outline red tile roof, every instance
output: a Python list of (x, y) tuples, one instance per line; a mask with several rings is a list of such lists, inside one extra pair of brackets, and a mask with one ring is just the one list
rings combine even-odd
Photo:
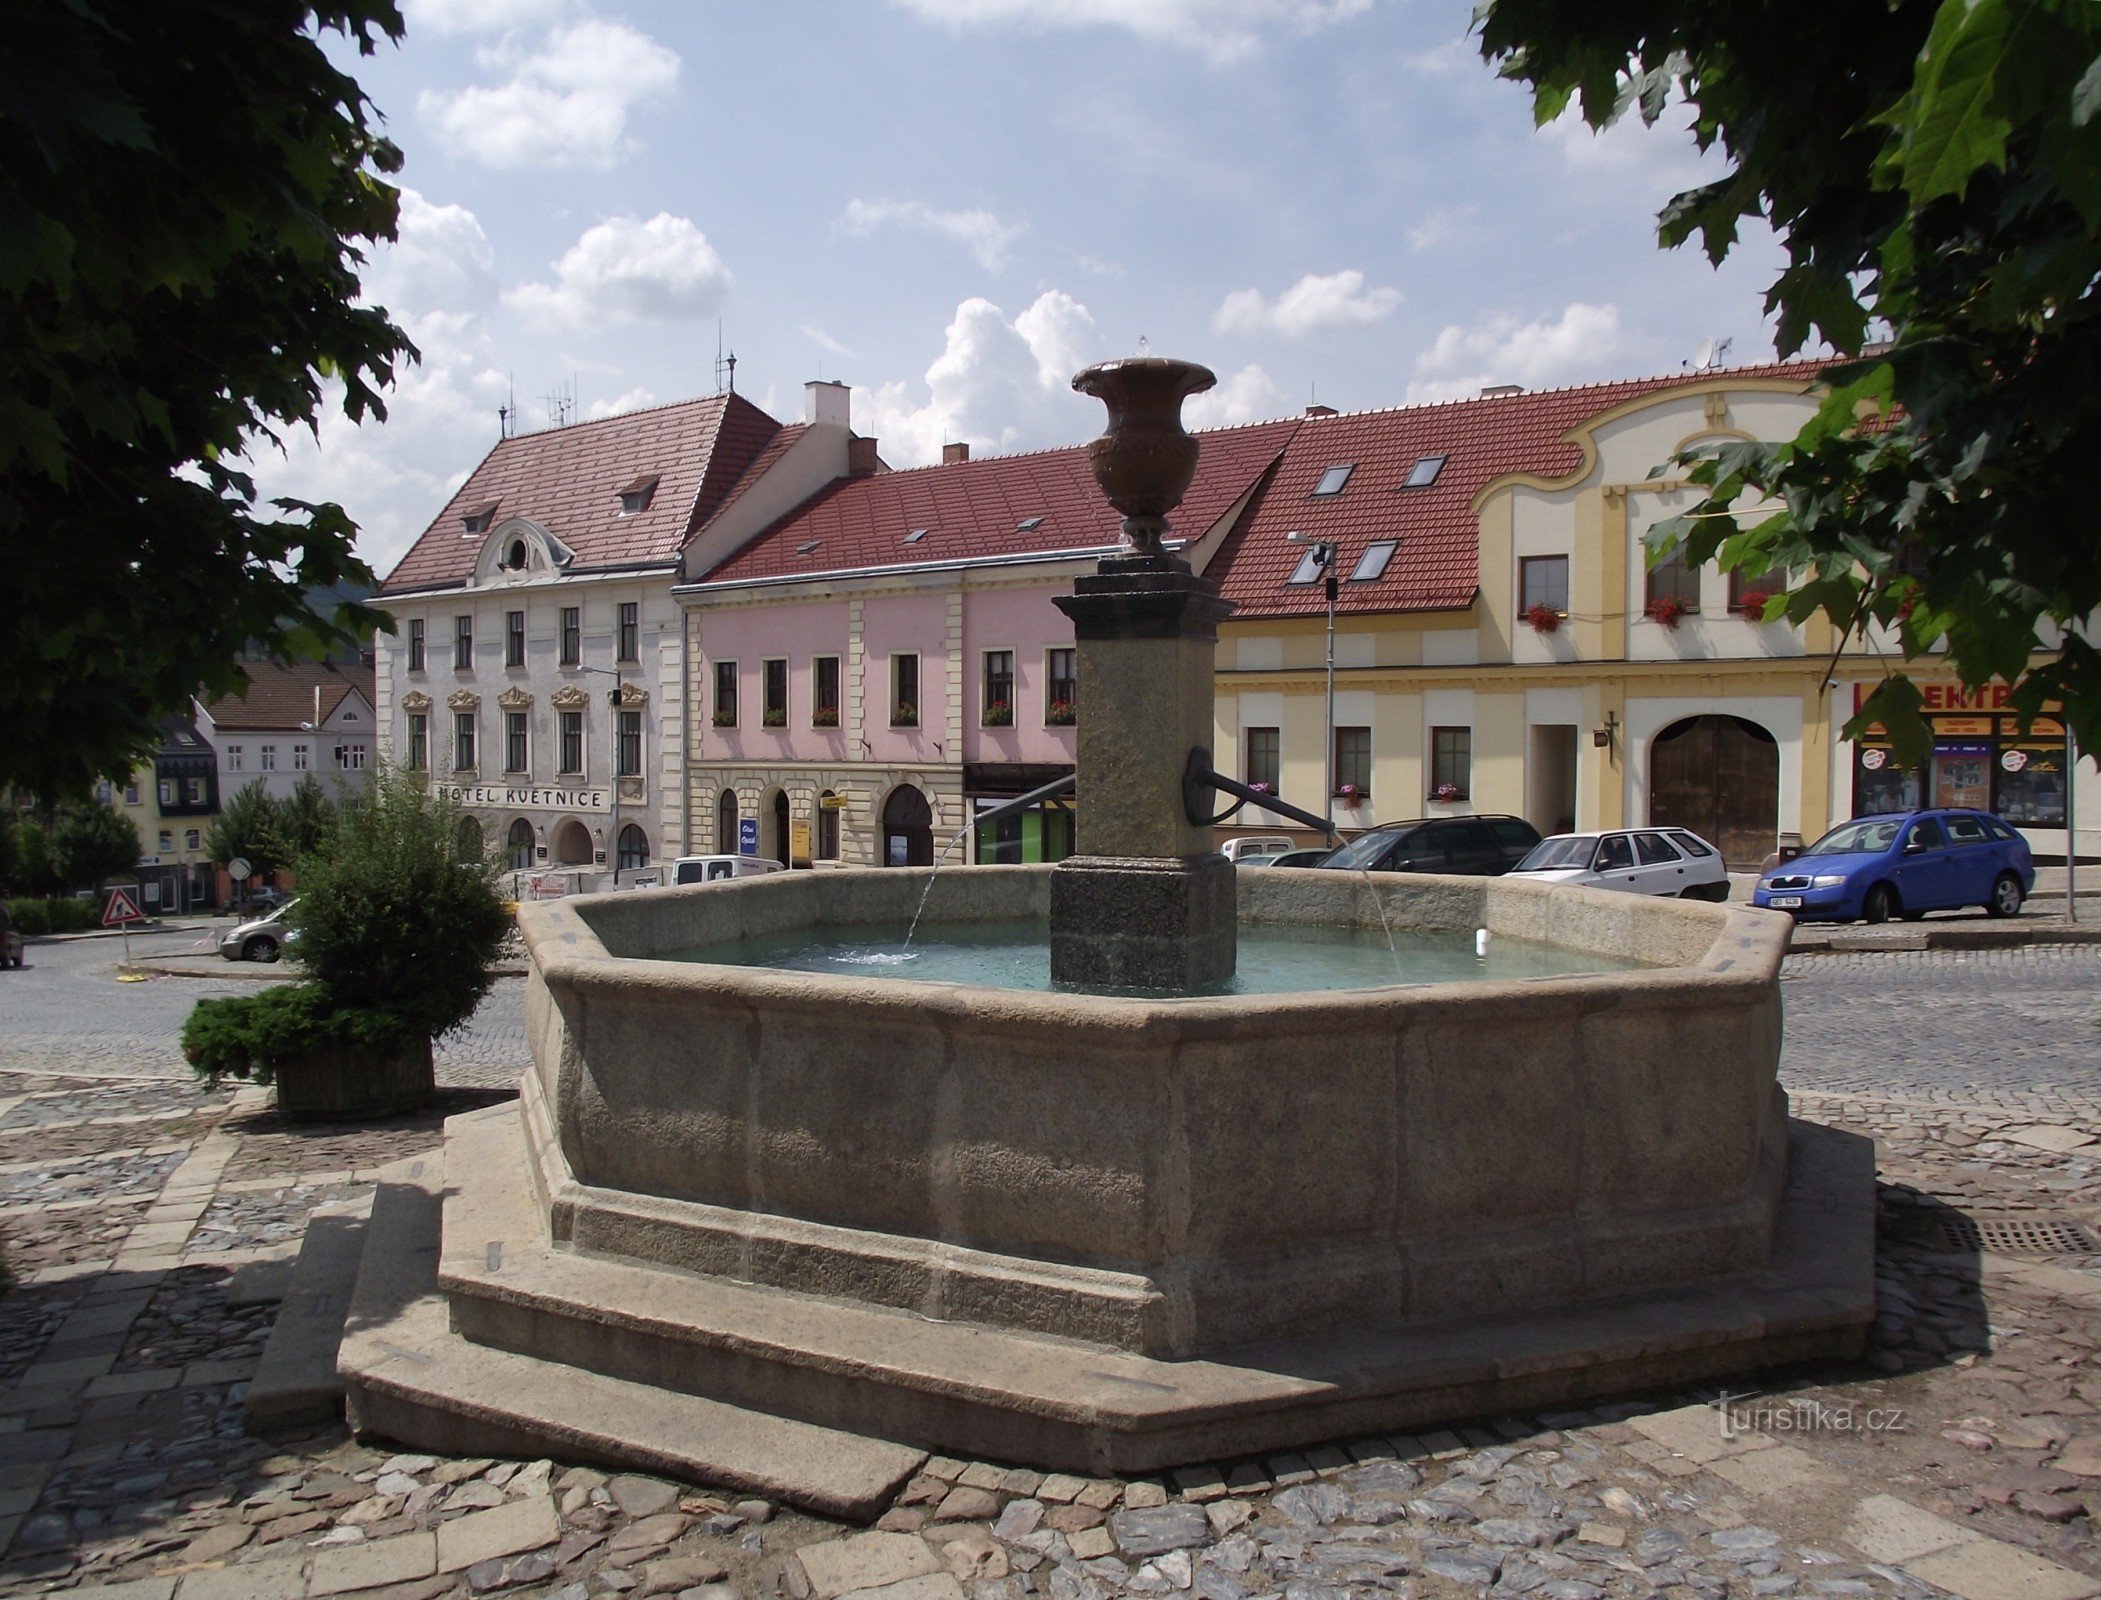
[(206, 707), (216, 727), (223, 730), (289, 730), (316, 719), (315, 689), (319, 688), (319, 720), (324, 723), (353, 691), (362, 695), (369, 706), (374, 697), (374, 668), (369, 664), (305, 663), (286, 664), (252, 660), (241, 663), (250, 680), (244, 694), (225, 696), (207, 703)]
[[(1478, 588), (1479, 523), (1472, 501), (1491, 480), (1514, 472), (1559, 478), (1579, 468), (1584, 454), (1569, 434), (1612, 406), (1658, 391), (1714, 379), (1813, 378), (1819, 364), (1800, 362), (1636, 379), (1351, 414), (1306, 417), (1292, 436), (1282, 461), (1259, 500), (1235, 526), (1207, 570), (1243, 618), (1325, 612), (1323, 584), (1286, 582), (1305, 552), (1285, 539), (1291, 530), (1340, 544), (1338, 611), (1347, 613), (1464, 609)], [(1396, 539), (1399, 546), (1379, 581), (1348, 581), (1369, 543)], [(1433, 483), (1420, 489), (1401, 486), (1418, 460), (1440, 454), (1446, 458)], [(1341, 494), (1310, 498), (1327, 469), (1355, 464)]]
[[(1120, 520), (1094, 484), (1084, 445), (834, 480), (705, 574), (701, 581), (723, 582), (1109, 546), (1120, 538)], [(1299, 421), (1289, 419), (1199, 434), (1202, 451), (1196, 480), (1172, 520), (1173, 537), (1195, 539), (1210, 529), (1276, 460)], [(921, 539), (906, 543), (909, 532), (927, 529)]]
[[(381, 585), (380, 594), (464, 584), (473, 571), (483, 536), (465, 534), (464, 515), (493, 502), (496, 522), (522, 515), (539, 523), (576, 554), (569, 573), (673, 562), (692, 533), (720, 507), (749, 467), (780, 431), (780, 424), (739, 395), (718, 395), (503, 440), (493, 448)], [(659, 479), (648, 510), (622, 515), (619, 490), (653, 474)]]

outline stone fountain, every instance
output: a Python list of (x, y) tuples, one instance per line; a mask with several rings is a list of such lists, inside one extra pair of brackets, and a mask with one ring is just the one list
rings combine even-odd
[[(449, 1121), (444, 1151), (381, 1185), (340, 1362), (356, 1427), (425, 1448), (613, 1462), (748, 1487), (846, 1516), (875, 1513), (927, 1450), (1098, 1472), (1147, 1470), (1697, 1381), (1800, 1358), (1857, 1354), (1872, 1315), (1873, 1157), (1867, 1142), (1790, 1119), (1777, 1081), (1786, 917), (1753, 910), (1475, 878), (1234, 871), (1211, 851), (1184, 782), (1207, 767), (1216, 596), (1159, 542), (1196, 457), (1175, 409), (1211, 375), (1181, 362), (1134, 360), (1089, 369), (1075, 381), (1112, 411), (1094, 459), (1129, 541), (1064, 603), (1080, 640), (1080, 858), (1052, 867), (839, 871), (525, 906), (531, 1068), (517, 1102)], [(1318, 992), (1210, 993), (1233, 968), (1236, 931), (1375, 929), (1381, 914), (1416, 935), (1537, 942), (1613, 963), (1612, 972)], [(1055, 977), (1050, 993), (777, 969), (690, 954), (818, 928), (899, 935), (925, 893), (928, 927), (954, 938), (1019, 919), (1045, 927)]]

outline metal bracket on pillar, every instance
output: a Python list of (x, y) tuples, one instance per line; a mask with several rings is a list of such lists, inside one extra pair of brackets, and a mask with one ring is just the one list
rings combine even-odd
[[(1265, 793), (1215, 772), (1208, 748), (1193, 747), (1186, 761), (1183, 778), (1184, 813), (1195, 826), (1212, 826), (1230, 819), (1249, 802), (1321, 833), (1331, 841), (1339, 841), (1339, 833), (1327, 819), (1291, 805), (1272, 794)], [(1235, 798), (1235, 803), (1219, 813), (1211, 814), (1212, 794), (1222, 793)]]

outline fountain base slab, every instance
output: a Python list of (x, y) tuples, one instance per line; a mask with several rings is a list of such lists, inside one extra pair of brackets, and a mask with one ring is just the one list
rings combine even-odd
[(1148, 989), (1181, 993), (1200, 992), (1234, 977), (1237, 942), (1235, 869), (1222, 855), (1207, 853), (1187, 857), (1143, 860), (1075, 855), (1058, 864), (1050, 878), (1051, 973), (1055, 982), (1090, 988)]
[[(776, 1434), (788, 1452), (766, 1468), (767, 1489), (789, 1502), (872, 1516), (881, 1496), (841, 1491), (842, 1459), (869, 1480), (891, 1477), (917, 1448), (1094, 1473), (1133, 1473), (1477, 1417), (1558, 1407), (1813, 1358), (1858, 1356), (1873, 1312), (1873, 1148), (1866, 1139), (1791, 1121), (1789, 1177), (1766, 1266), (1668, 1289), (1575, 1303), (1529, 1315), (1438, 1318), (1254, 1345), (1176, 1361), (982, 1324), (930, 1321), (908, 1311), (565, 1250), (550, 1239), (518, 1108), (498, 1107), (449, 1120), (442, 1169), (384, 1182), (377, 1211), (404, 1220), (372, 1235), (343, 1365), (354, 1423), (410, 1446), (462, 1453), (549, 1454), (666, 1470), (657, 1428), (628, 1447), (584, 1407), (617, 1395), (659, 1394), (664, 1412), (711, 1404), (750, 1442)], [(408, 1295), (391, 1281), (435, 1247), (438, 1272)], [(845, 1437), (845, 1451), (808, 1451), (810, 1442)]]

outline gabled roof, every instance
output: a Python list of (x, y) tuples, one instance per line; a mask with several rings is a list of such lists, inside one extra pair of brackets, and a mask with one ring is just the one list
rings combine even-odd
[[(1600, 414), (1627, 401), (1690, 384), (1778, 377), (1811, 381), (1820, 364), (1801, 362), (1653, 377), (1361, 413), (1307, 416), (1292, 436), (1277, 471), (1206, 570), (1242, 618), (1326, 612), (1322, 583), (1288, 583), (1305, 550), (1286, 541), (1290, 532), (1339, 543), (1340, 613), (1464, 609), (1478, 590), (1479, 524), (1473, 501), (1492, 480), (1515, 472), (1560, 478), (1582, 466), (1584, 449), (1570, 435)], [(1399, 541), (1381, 579), (1349, 581), (1369, 543)], [(1314, 491), (1329, 468), (1354, 465), (1340, 494), (1316, 497)], [(1403, 487), (1416, 463), (1441, 454), (1445, 459), (1431, 484)]]
[[(1058, 449), (833, 480), (703, 575), (700, 582), (729, 582), (1107, 547), (1120, 540), (1120, 520), (1096, 487), (1084, 444)], [(1172, 519), (1171, 538), (1196, 539), (1211, 529), (1275, 461), (1300, 421), (1289, 419), (1199, 434), (1202, 446), (1196, 480)]]
[[(470, 533), (462, 523), (469, 514), (493, 506), (494, 525), (514, 516), (530, 517), (575, 554), (569, 573), (673, 563), (687, 540), (717, 509), (780, 430), (780, 423), (737, 394), (719, 395), (506, 439), (495, 446), (383, 582), (379, 594), (462, 585), (471, 577), (487, 531)], [(651, 477), (656, 480), (646, 509), (624, 515), (620, 493)]]
[(250, 679), (245, 694), (227, 695), (207, 703), (206, 709), (218, 731), (293, 730), (316, 719), (316, 688), (320, 689), (318, 722), (325, 723), (352, 693), (360, 694), (369, 706), (374, 698), (374, 667), (361, 663), (344, 664), (331, 662), (283, 664), (265, 660), (248, 660), (242, 664)]

